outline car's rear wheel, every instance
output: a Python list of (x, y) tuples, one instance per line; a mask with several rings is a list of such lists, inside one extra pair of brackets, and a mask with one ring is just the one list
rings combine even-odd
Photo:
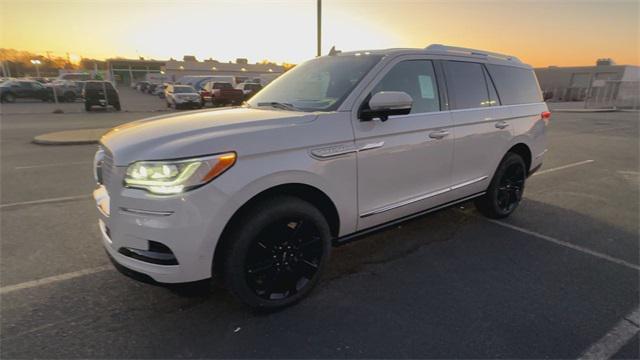
[(90, 112), (91, 110), (91, 105), (89, 103), (85, 103), (84, 105), (85, 111)]
[(246, 304), (254, 308), (275, 309), (290, 305), (306, 297), (317, 283), (329, 256), (331, 244), (331, 235), (327, 221), (319, 210), (309, 203), (295, 197), (281, 196), (257, 204), (234, 223), (227, 237), (224, 261), (224, 277), (229, 291)]
[(478, 210), (487, 217), (497, 219), (506, 217), (513, 213), (518, 206), (522, 198), (524, 190), (527, 171), (525, 163), (521, 156), (515, 153), (509, 152), (503, 159), (498, 168), (487, 190), (486, 194), (476, 200), (475, 204)]

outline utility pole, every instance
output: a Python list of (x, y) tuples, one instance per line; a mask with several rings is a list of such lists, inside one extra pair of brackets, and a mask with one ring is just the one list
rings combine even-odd
[(317, 57), (321, 56), (321, 30), (322, 22), (321, 24), (322, 10), (322, 0), (317, 0)]

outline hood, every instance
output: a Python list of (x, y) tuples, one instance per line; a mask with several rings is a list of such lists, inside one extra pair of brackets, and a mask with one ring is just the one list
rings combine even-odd
[(318, 115), (302, 112), (244, 108), (229, 108), (214, 110), (204, 110), (159, 116), (124, 124), (112, 129), (101, 138), (100, 143), (111, 152), (116, 166), (125, 166), (134, 161), (175, 159), (213, 154), (218, 152), (237, 151), (239, 155), (243, 152), (237, 146), (244, 142), (240, 137), (249, 134), (253, 138), (260, 133), (292, 127), (313, 121)]

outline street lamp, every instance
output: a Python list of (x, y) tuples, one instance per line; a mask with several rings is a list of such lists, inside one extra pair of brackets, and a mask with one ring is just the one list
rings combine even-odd
[(39, 66), (41, 63), (41, 61), (36, 59), (32, 60), (29, 61), (36, 67), (37, 77), (40, 77)]

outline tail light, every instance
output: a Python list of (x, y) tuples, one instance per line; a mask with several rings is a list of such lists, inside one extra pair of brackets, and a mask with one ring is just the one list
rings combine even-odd
[(544, 120), (546, 124), (548, 124), (550, 120), (551, 116), (551, 112), (547, 111), (545, 111), (541, 113), (541, 117), (543, 121)]

